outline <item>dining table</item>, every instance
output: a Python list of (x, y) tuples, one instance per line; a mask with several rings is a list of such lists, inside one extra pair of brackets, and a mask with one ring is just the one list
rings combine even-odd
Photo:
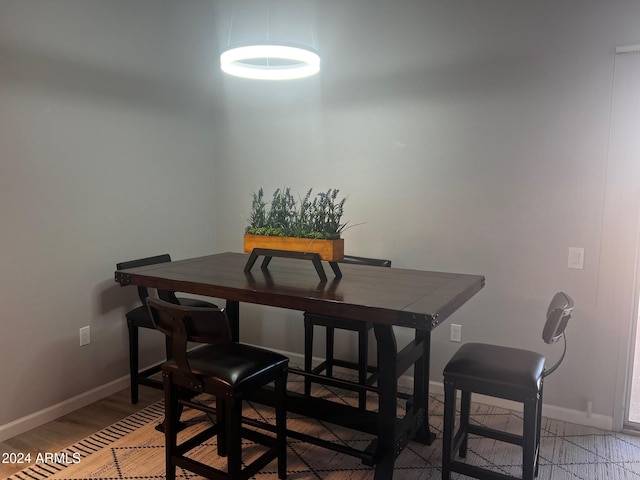
[[(370, 434), (373, 440), (363, 449), (353, 448), (339, 442), (332, 442), (294, 431), (288, 430), (289, 436), (359, 458), (363, 464), (373, 466), (375, 480), (392, 479), (395, 460), (411, 440), (430, 445), (436, 437), (430, 428), (428, 415), (431, 332), (480, 291), (486, 285), (483, 275), (440, 272), (401, 268), (380, 268), (363, 265), (340, 264), (341, 274), (333, 277), (320, 278), (313, 263), (295, 258), (276, 258), (258, 268), (247, 268), (248, 254), (228, 252), (129, 269), (115, 271), (115, 281), (122, 285), (134, 285), (223, 299), (235, 342), (240, 340), (240, 303), (265, 305), (372, 323), (376, 339), (378, 379), (377, 384), (367, 388), (378, 397), (377, 409), (362, 409), (299, 393), (289, 392), (286, 405), (289, 411)], [(399, 378), (413, 366), (413, 387), (408, 393), (399, 388)], [(395, 331), (399, 326), (412, 330), (407, 344), (399, 347)], [(267, 389), (251, 399), (269, 404), (271, 396)], [(291, 373), (312, 376), (311, 372), (291, 368)], [(348, 380), (335, 379), (336, 387)], [(403, 409), (398, 408), (398, 400), (406, 402)]]

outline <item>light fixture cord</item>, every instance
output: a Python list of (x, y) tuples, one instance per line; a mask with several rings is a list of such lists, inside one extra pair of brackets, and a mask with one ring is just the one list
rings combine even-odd
[[(269, 0), (267, 3), (267, 18), (266, 16), (267, 22), (267, 43), (269, 43), (270, 37), (270, 17), (271, 3)], [(266, 60), (267, 66), (268, 69), (270, 66), (270, 59), (268, 56)]]
[(230, 25), (228, 37), (228, 43), (227, 48), (231, 47), (230, 46), (230, 41), (231, 37), (232, 29), (234, 19), (234, 15), (233, 11), (231, 17), (230, 21)]
[(270, 19), (271, 3), (269, 0), (267, 3), (267, 13), (266, 17), (267, 31), (267, 41), (271, 40), (270, 39)]
[(317, 49), (313, 28), (313, 26), (312, 17), (313, 19), (311, 5), (311, 0), (309, 0), (308, 3), (308, 10), (309, 26), (312, 44), (312, 45), (315, 51)]

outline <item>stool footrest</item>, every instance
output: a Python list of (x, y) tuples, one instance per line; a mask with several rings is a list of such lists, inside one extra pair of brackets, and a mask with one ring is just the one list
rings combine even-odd
[(476, 434), (484, 437), (491, 438), (496, 440), (521, 446), (523, 445), (523, 436), (514, 434), (486, 427), (482, 427), (477, 425), (471, 425), (471, 423), (468, 427), (468, 432), (471, 434)]
[(221, 424), (215, 424), (200, 432), (196, 435), (186, 440), (182, 443), (176, 446), (175, 454), (179, 455), (183, 455), (187, 452), (195, 448), (200, 445), (204, 442), (216, 435), (221, 431)]
[(451, 472), (460, 473), (467, 476), (482, 480), (521, 480), (520, 477), (516, 477), (489, 470), (476, 466), (456, 461), (450, 461), (450, 468)]
[[(339, 359), (334, 359), (330, 361), (326, 360), (323, 361), (310, 371), (319, 375), (331, 367), (335, 366), (347, 369), (354, 370), (359, 370), (359, 365), (355, 362)], [(368, 378), (366, 383), (369, 385), (373, 384), (377, 380), (378, 374), (378, 370), (376, 366), (368, 365), (367, 368), (367, 372), (370, 374)]]
[(159, 380), (142, 376), (141, 375), (138, 379), (137, 384), (139, 385), (143, 385), (162, 390), (163, 388), (162, 382)]

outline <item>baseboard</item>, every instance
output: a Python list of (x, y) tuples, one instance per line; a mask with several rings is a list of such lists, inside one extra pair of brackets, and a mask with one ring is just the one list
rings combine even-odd
[[(543, 416), (560, 421), (591, 427), (609, 431), (613, 431), (613, 417), (597, 414), (587, 415), (589, 413), (552, 405), (543, 404)], [(472, 401), (487, 405), (499, 407), (521, 412), (523, 408), (522, 404), (517, 402), (478, 394), (474, 394)], [(444, 394), (444, 388), (442, 383), (430, 381), (430, 392), (440, 394)], [(408, 378), (412, 381), (412, 377)]]
[[(553, 419), (609, 431), (613, 431), (613, 417), (603, 415), (584, 412), (546, 404), (543, 404), (543, 416)], [(474, 401), (487, 405), (495, 406), (516, 411), (522, 411), (522, 404), (507, 400), (476, 394), (473, 398)], [(444, 395), (443, 383), (430, 381), (429, 389), (431, 393)], [(403, 387), (411, 388), (413, 385), (413, 376), (403, 375), (398, 380), (398, 384)], [(302, 354), (293, 354), (289, 352), (281, 352), (282, 354), (290, 356), (291, 362), (302, 365), (304, 360)], [(352, 374), (354, 372), (336, 367), (336, 371), (341, 371)], [(314, 364), (320, 363), (321, 359), (314, 358)]]
[(58, 418), (113, 394), (126, 388), (129, 386), (129, 376), (127, 375), (106, 384), (98, 387), (26, 416), (0, 426), (0, 441), (4, 441), (18, 435), (45, 424)]
[(596, 428), (608, 431), (613, 431), (613, 417), (585, 412), (565, 408), (551, 405), (543, 405), (543, 416), (550, 418), (567, 422)]
[[(0, 426), (0, 442), (4, 441), (8, 439), (43, 425), (58, 418), (116, 393), (126, 388), (130, 388), (130, 379), (128, 374), (113, 381), (46, 408), (39, 411)], [(140, 371), (146, 370), (162, 363), (163, 362), (155, 362), (155, 363), (142, 367)], [(190, 350), (200, 348), (197, 344)]]
[[(129, 386), (129, 376), (126, 375), (107, 384), (93, 389), (54, 405), (11, 422), (0, 426), (0, 442), (8, 439), (42, 425), (115, 393)], [(585, 412), (544, 404), (543, 409), (543, 415), (549, 418), (610, 431), (613, 430), (613, 417), (593, 413), (589, 415)], [(475, 395), (474, 401), (485, 404), (518, 411), (522, 411), (522, 406), (516, 402), (479, 395)], [(304, 365), (304, 355), (290, 352), (278, 351), (282, 354), (288, 356), (293, 364)], [(400, 386), (410, 388), (413, 384), (413, 377), (404, 375), (397, 380)], [(438, 382), (430, 381), (430, 392), (439, 394), (443, 394), (443, 384)], [(341, 370), (337, 366), (335, 370)], [(352, 371), (344, 370), (348, 373)]]

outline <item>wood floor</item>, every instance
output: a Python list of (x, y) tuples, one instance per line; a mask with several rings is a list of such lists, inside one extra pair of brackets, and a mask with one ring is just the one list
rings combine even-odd
[[(139, 392), (139, 403), (135, 405), (130, 404), (130, 390), (126, 389), (46, 424), (0, 443), (0, 456), (10, 453), (26, 454), (30, 452), (33, 457), (40, 453), (55, 453), (84, 438), (161, 399), (163, 395), (162, 391), (141, 385)], [(0, 478), (4, 478), (28, 466), (23, 464), (0, 463)]]

